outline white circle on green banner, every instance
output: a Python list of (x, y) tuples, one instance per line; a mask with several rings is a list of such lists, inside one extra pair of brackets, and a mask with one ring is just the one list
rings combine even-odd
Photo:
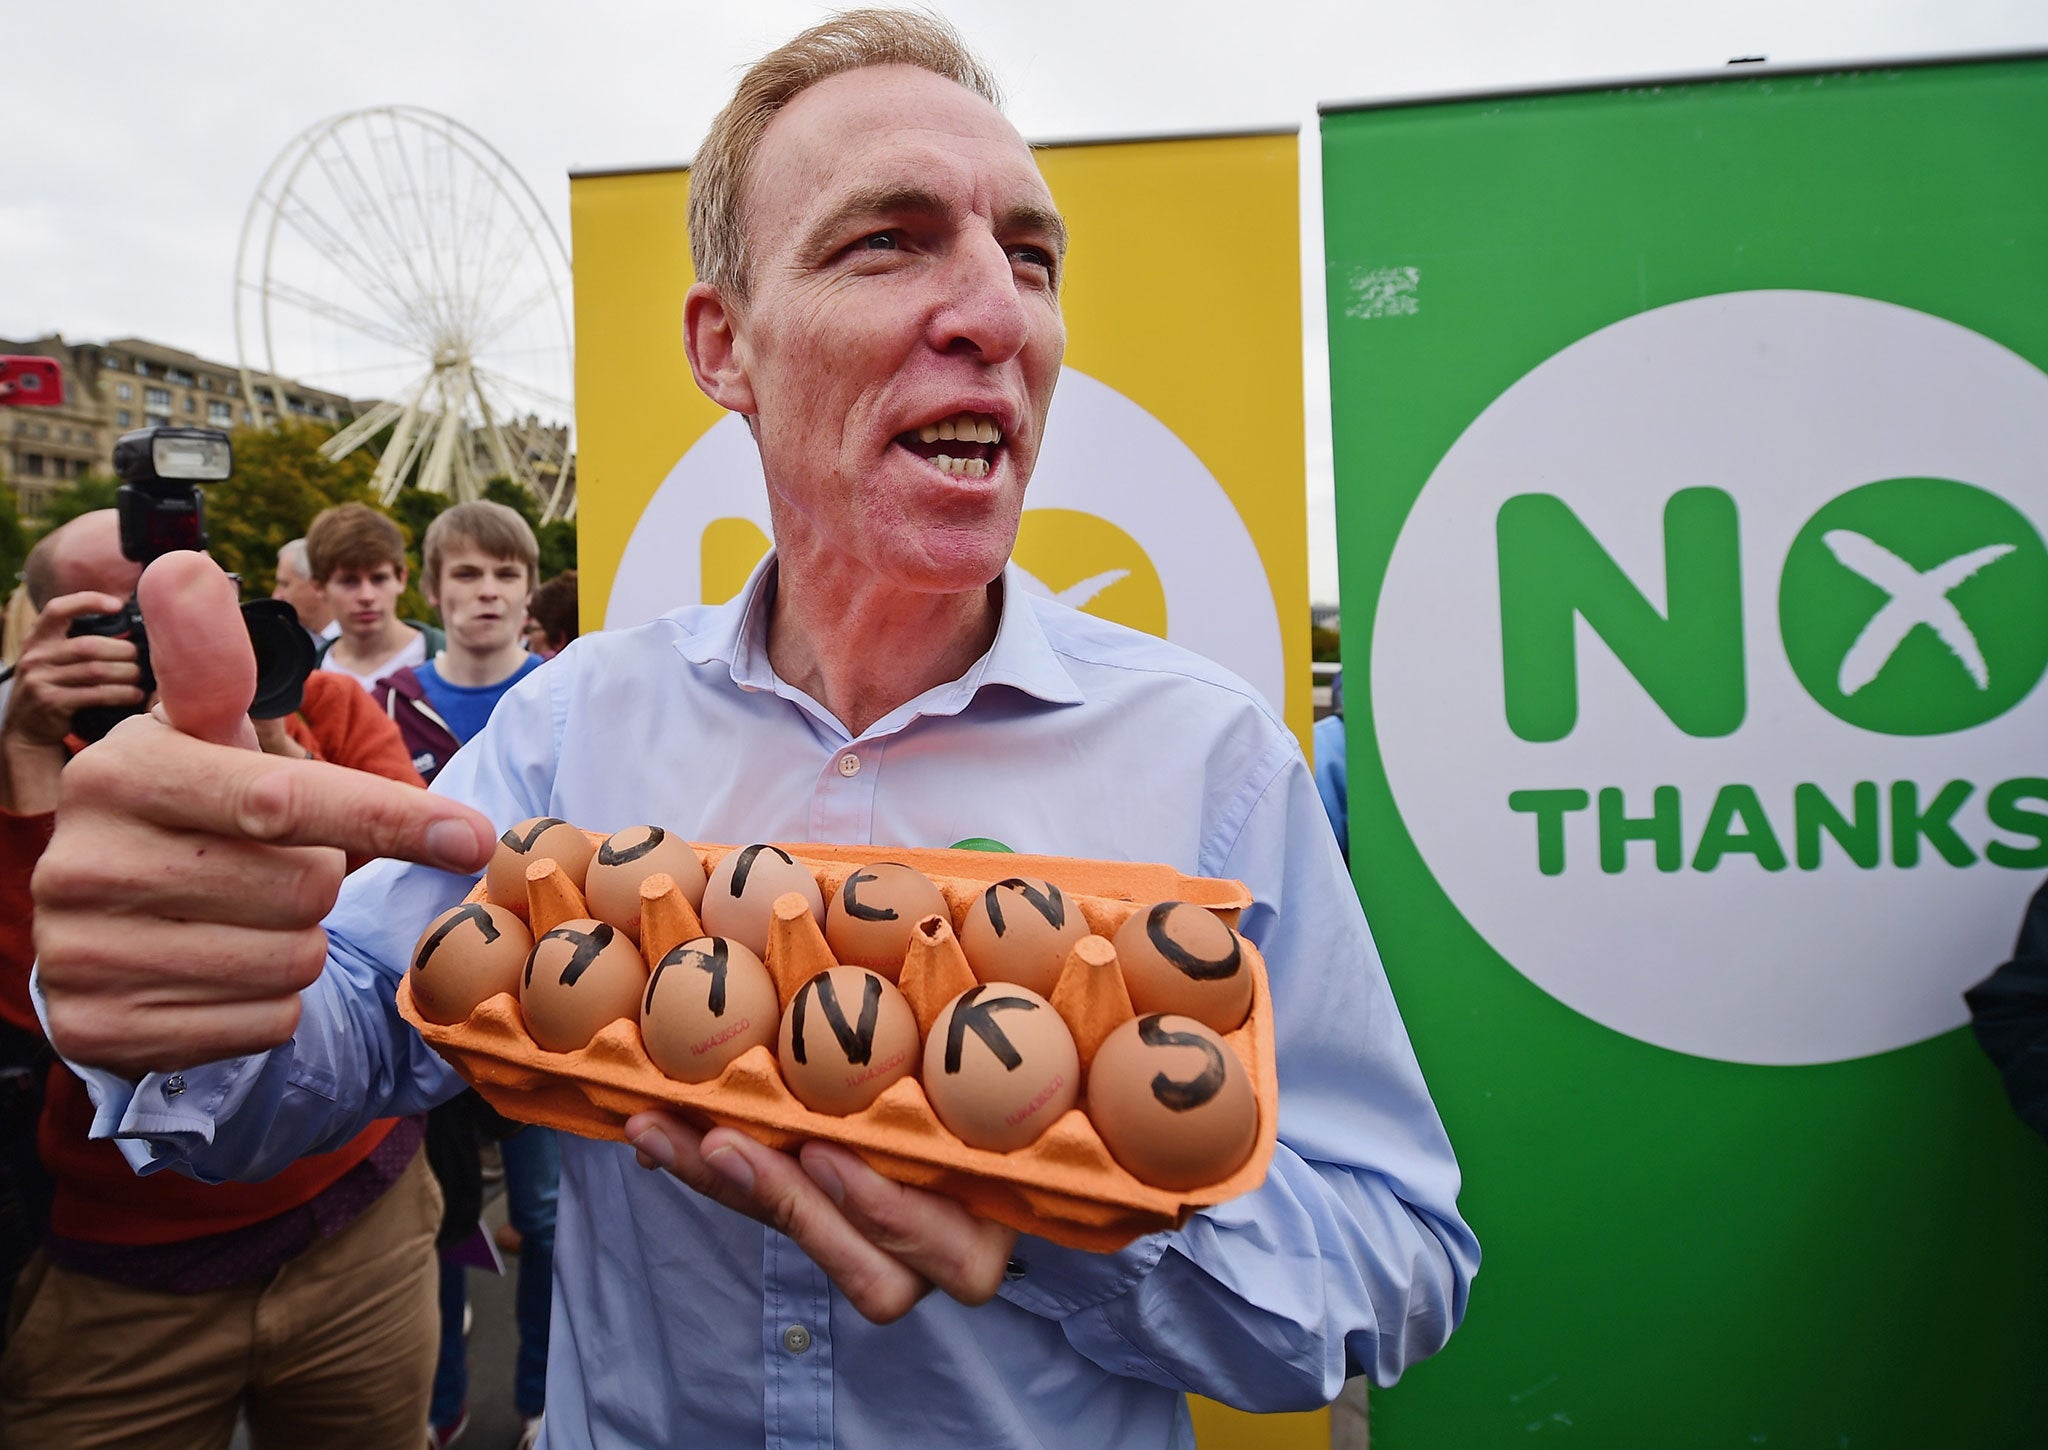
[(1712, 295), (1638, 314), (1579, 340), (1525, 374), (1470, 425), (1433, 472), (1401, 530), (1378, 599), (1371, 654), (1372, 721), (1396, 805), (1425, 862), (1458, 910), (1505, 960), (1556, 999), (1620, 1033), (1675, 1051), (1756, 1065), (1830, 1063), (1903, 1047), (1963, 1024), (1962, 991), (2009, 956), (2027, 898), (2048, 869), (2048, 551), (2048, 375), (1982, 334), (1910, 308), (1841, 294), (1783, 290)]

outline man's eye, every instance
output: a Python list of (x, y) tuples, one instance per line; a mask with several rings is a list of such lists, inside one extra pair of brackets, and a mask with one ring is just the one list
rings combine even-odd
[(1036, 267), (1050, 272), (1053, 267), (1052, 253), (1044, 248), (1033, 246), (1020, 246), (1012, 249), (1012, 259), (1025, 265)]
[(896, 236), (890, 232), (881, 232), (866, 237), (858, 244), (861, 249), (876, 251), (891, 251), (899, 249)]

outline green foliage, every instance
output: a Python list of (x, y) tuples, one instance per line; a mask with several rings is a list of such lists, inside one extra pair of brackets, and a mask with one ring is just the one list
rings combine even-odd
[(557, 520), (541, 526), (537, 531), (539, 550), (540, 580), (545, 581), (571, 569), (577, 568), (577, 530), (574, 521)]
[(29, 545), (26, 531), (20, 519), (14, 491), (4, 483), (4, 475), (0, 475), (0, 600), (10, 594), (18, 581)]
[(318, 452), (333, 430), (295, 422), (284, 422), (267, 429), (240, 429), (233, 435), (234, 473), (229, 480), (206, 489), (210, 554), (226, 569), (241, 576), (245, 598), (267, 596), (273, 586), (277, 551), (290, 540), (303, 536), (315, 515), (325, 508), (345, 502), (375, 503), (368, 488), (376, 460), (360, 449), (339, 460), (329, 460)]
[(68, 487), (58, 490), (50, 500), (43, 514), (37, 538), (45, 536), (59, 526), (87, 513), (114, 506), (120, 482), (110, 475), (86, 474), (73, 481)]
[(1340, 632), (1336, 629), (1311, 624), (1311, 640), (1312, 660), (1316, 662), (1341, 663), (1342, 657)]
[(408, 537), (408, 581), (396, 604), (399, 617), (437, 624), (441, 623), (438, 613), (427, 600), (422, 584), (424, 573), (422, 546), (427, 529), (438, 515), (455, 502), (451, 496), (409, 487), (402, 490), (387, 510)]
[(529, 491), (507, 477), (500, 475), (487, 480), (483, 492), (483, 499), (510, 507), (524, 518), (530, 527), (537, 531), (540, 526), (540, 512), (537, 502)]
[(438, 515), (453, 504), (454, 500), (448, 495), (431, 493), (415, 488), (404, 489), (386, 510), (406, 534), (415, 560), (422, 545), (427, 529)]

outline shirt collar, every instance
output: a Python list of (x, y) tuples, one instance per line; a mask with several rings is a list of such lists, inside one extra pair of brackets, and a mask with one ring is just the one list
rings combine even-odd
[[(1003, 604), (996, 637), (989, 650), (959, 679), (936, 687), (903, 708), (917, 714), (954, 714), (965, 708), (979, 690), (988, 685), (1006, 685), (1051, 705), (1079, 704), (1085, 697), (1053, 646), (1020, 573), (1007, 565), (1003, 577)], [(704, 624), (678, 644), (680, 652), (694, 663), (725, 662), (734, 682), (743, 689), (775, 692), (782, 687), (769, 661), (767, 645), (768, 617), (779, 564), (772, 549), (755, 568), (738, 594), (715, 610)]]

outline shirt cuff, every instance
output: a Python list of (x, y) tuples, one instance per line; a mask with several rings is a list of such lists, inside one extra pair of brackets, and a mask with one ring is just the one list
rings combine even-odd
[(1160, 1233), (1142, 1237), (1114, 1252), (1100, 1253), (1067, 1247), (1032, 1236), (1019, 1236), (1013, 1251), (1009, 1272), (998, 1293), (1003, 1299), (1042, 1317), (1060, 1320), (1103, 1304), (1127, 1292), (1154, 1268), (1172, 1242), (1172, 1235)]
[[(59, 1057), (82, 1081), (95, 1111), (87, 1137), (92, 1140), (110, 1139), (135, 1171), (144, 1176), (175, 1165), (213, 1144), (219, 1119), (235, 1111), (258, 1076), (264, 1056), (236, 1058), (173, 1073), (149, 1073), (137, 1082), (109, 1071), (81, 1065)], [(48, 1038), (47, 1010), (37, 969), (31, 969), (30, 999)]]

